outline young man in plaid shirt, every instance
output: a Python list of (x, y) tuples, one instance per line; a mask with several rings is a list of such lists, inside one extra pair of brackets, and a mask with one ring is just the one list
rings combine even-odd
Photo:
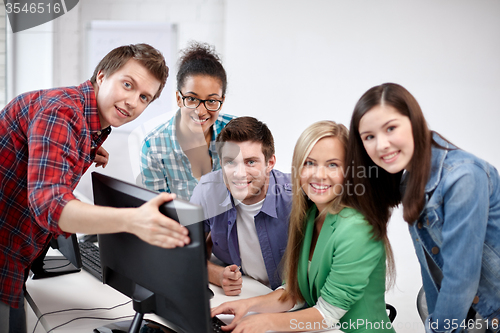
[[(137, 118), (153, 100), (159, 97), (168, 77), (168, 68), (161, 53), (147, 44), (137, 44), (116, 48), (104, 57), (96, 68), (92, 78), (79, 86), (36, 91), (22, 94), (9, 103), (0, 113), (0, 332), (9, 332), (9, 314), (16, 313), (22, 299), (22, 292), (27, 272), (32, 262), (48, 244), (52, 237), (74, 233), (98, 233), (129, 232), (154, 245), (168, 248), (186, 245), (189, 241), (186, 228), (159, 213), (158, 207), (175, 196), (164, 193), (139, 208), (122, 209), (94, 206), (78, 201), (72, 193), (84, 173), (92, 163), (105, 168), (108, 161), (108, 154), (101, 146), (111, 130), (111, 126), (118, 127)], [(10, 326), (23, 326), (22, 319), (11, 320)]]

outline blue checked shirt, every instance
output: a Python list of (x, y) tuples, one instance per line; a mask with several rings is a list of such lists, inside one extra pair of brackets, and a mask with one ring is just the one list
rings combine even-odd
[[(181, 115), (179, 110), (168, 122), (159, 126), (149, 133), (144, 140), (141, 151), (141, 169), (142, 183), (146, 188), (162, 192), (175, 193), (178, 198), (189, 200), (198, 181), (192, 174), (191, 165), (188, 158), (182, 150), (177, 139), (176, 130), (177, 121)], [(212, 171), (220, 169), (220, 164), (219, 157), (216, 151), (215, 141), (217, 136), (224, 127), (234, 116), (224, 114), (220, 114), (213, 126), (212, 136), (210, 144), (209, 153), (212, 159)]]

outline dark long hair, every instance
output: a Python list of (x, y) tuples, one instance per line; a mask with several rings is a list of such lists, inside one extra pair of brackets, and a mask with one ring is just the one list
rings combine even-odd
[[(387, 83), (371, 88), (362, 96), (355, 106), (351, 121), (347, 161), (351, 162), (351, 169), (346, 176), (346, 182), (363, 189), (363, 193), (359, 195), (354, 192), (344, 198), (348, 204), (362, 212), (372, 225), (383, 226), (387, 223), (395, 206), (402, 202), (404, 220), (410, 224), (417, 220), (425, 204), (425, 187), (430, 174), (432, 136), (419, 105), (415, 98), (402, 86), (392, 83)], [(409, 167), (408, 181), (403, 196), (401, 195), (400, 184), (403, 171), (395, 174), (391, 174), (374, 164), (366, 152), (359, 134), (359, 124), (362, 117), (374, 107), (382, 104), (392, 106), (400, 113), (410, 119), (414, 141), (414, 152)], [(378, 237), (386, 239), (387, 228), (381, 228)], [(376, 175), (364, 173), (365, 170), (375, 171)]]

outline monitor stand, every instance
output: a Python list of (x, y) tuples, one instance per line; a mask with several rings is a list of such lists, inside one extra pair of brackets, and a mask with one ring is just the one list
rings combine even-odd
[[(128, 333), (131, 326), (132, 320), (123, 320), (125, 321), (120, 321), (96, 328), (92, 331), (95, 333)], [(144, 319), (140, 324), (141, 330), (144, 326), (148, 326), (148, 331), (152, 330), (156, 332), (169, 333), (176, 333), (176, 332), (154, 321), (148, 319)]]
[(141, 326), (142, 326), (144, 314), (142, 313), (136, 312), (136, 313), (129, 328), (129, 329), (128, 333), (139, 333), (140, 331)]
[[(127, 333), (132, 321), (130, 320), (123, 320), (125, 321), (121, 321), (105, 325), (94, 329), (93, 332), (96, 333)], [(146, 325), (146, 321), (141, 324)]]
[(147, 289), (141, 286), (136, 284), (132, 299), (133, 301), (133, 307), (136, 312), (131, 325), (128, 332), (131, 333), (139, 333), (143, 321), (144, 313), (151, 313), (155, 308), (155, 294)]
[(144, 314), (148, 313), (152, 313), (156, 306), (155, 294), (147, 289), (141, 286), (136, 284), (132, 299), (133, 303), (133, 307), (136, 313), (133, 319), (129, 328), (128, 333), (139, 333), (141, 328), (145, 325), (151, 325), (166, 333), (177, 333), (173, 329), (166, 327), (163, 325), (150, 320), (149, 319), (143, 320)]
[[(94, 333), (125, 333), (126, 326), (128, 329), (128, 333), (139, 333), (141, 328), (147, 325), (152, 325), (161, 329), (161, 331), (168, 333), (176, 333), (175, 331), (169, 328), (148, 319), (144, 320), (144, 313), (152, 313), (156, 305), (155, 302), (155, 297), (154, 293), (136, 283), (132, 298), (133, 303), (133, 307), (136, 312), (132, 321), (129, 320), (107, 325), (94, 329)], [(207, 291), (210, 295), (210, 299), (214, 296), (213, 292), (209, 287)]]

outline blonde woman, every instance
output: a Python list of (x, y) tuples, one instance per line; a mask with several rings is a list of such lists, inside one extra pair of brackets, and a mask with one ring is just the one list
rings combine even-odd
[[(358, 211), (343, 205), (342, 194), (349, 189), (344, 186), (345, 159), (348, 131), (343, 125), (330, 121), (322, 121), (309, 126), (300, 136), (294, 150), (292, 169), (293, 203), (290, 220), (287, 251), (285, 255), (285, 267), (286, 285), (266, 295), (222, 304), (212, 310), (212, 315), (223, 314), (234, 314), (234, 320), (224, 330), (234, 329), (234, 333), (253, 333), (269, 331), (310, 331), (337, 326), (345, 332), (394, 332), (385, 309), (385, 287), (386, 265), (385, 245), (383, 240), (372, 236), (380, 234)], [(258, 312), (253, 315), (245, 316), (248, 312)], [(296, 307), (301, 310), (288, 312)]]

